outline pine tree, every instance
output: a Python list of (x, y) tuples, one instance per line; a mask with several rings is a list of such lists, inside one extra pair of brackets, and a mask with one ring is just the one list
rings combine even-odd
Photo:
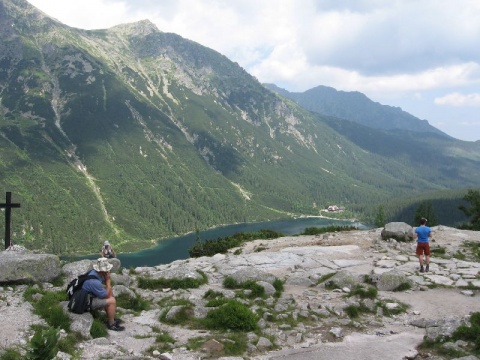
[(468, 190), (467, 194), (462, 198), (470, 203), (469, 209), (462, 205), (458, 207), (462, 211), (468, 216), (470, 217), (470, 222), (468, 226), (471, 230), (480, 230), (480, 190)]
[(432, 204), (430, 201), (423, 201), (416, 210), (415, 212), (414, 221), (414, 226), (418, 226), (420, 224), (420, 220), (422, 217), (427, 219), (427, 225), (430, 226), (434, 226), (438, 225), (438, 221)]
[(377, 213), (375, 219), (375, 224), (377, 228), (382, 227), (385, 225), (386, 221), (386, 217), (384, 207), (383, 205), (380, 205), (377, 211)]

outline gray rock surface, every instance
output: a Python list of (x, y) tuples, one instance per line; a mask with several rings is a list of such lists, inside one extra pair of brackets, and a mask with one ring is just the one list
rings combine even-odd
[[(115, 285), (115, 291), (133, 294), (149, 302), (152, 308), (138, 313), (122, 308), (120, 315), (126, 328), (124, 332), (109, 331), (106, 338), (85, 340), (78, 345), (82, 359), (157, 359), (162, 357), (178, 360), (198, 360), (207, 356), (206, 350), (189, 350), (188, 343), (193, 338), (204, 338), (213, 345), (225, 346), (229, 341), (222, 333), (168, 324), (161, 321), (162, 314), (172, 318), (186, 306), (192, 318), (204, 318), (211, 309), (204, 296), (209, 291), (246, 304), (258, 317), (260, 336), (252, 332), (247, 334), (247, 350), (244, 356), (249, 359), (349, 359), (368, 360), (374, 358), (397, 359), (414, 359), (418, 353), (417, 347), (425, 336), (448, 336), (458, 325), (466, 322), (470, 313), (477, 309), (480, 290), (473, 288), (467, 292), (459, 286), (479, 281), (480, 264), (471, 257), (462, 261), (453, 257), (437, 258), (433, 255), (429, 273), (419, 273), (414, 243), (381, 240), (381, 229), (328, 234), (324, 236), (301, 236), (255, 241), (245, 244), (240, 255), (234, 255), (232, 251), (226, 254), (177, 261), (153, 267), (140, 267), (131, 273), (116, 274), (121, 283)], [(24, 346), (33, 334), (28, 324), (42, 324), (43, 320), (33, 313), (31, 304), (23, 300), (23, 293), (29, 285), (11, 287), (7, 285), (0, 288), (0, 310), (2, 314), (3, 326), (0, 336), (0, 349), (8, 344)], [(253, 280), (272, 291), (271, 284), (276, 278), (285, 281), (282, 294), (278, 299), (273, 295), (260, 299), (250, 299), (237, 295), (244, 292), (223, 288), (223, 281), (228, 276), (234, 276), (239, 282)], [(435, 244), (444, 247), (450, 255), (462, 250), (466, 253), (463, 242), (480, 242), (480, 233), (444, 227), (433, 227)], [(142, 289), (137, 287), (139, 277), (156, 278), (167, 276), (180, 280), (200, 276), (199, 270), (208, 277), (208, 283), (193, 289)], [(377, 299), (363, 299), (350, 293), (359, 284), (363, 288), (378, 287)], [(169, 334), (174, 340), (169, 351), (152, 350), (159, 346), (155, 341), (160, 331)], [(86, 335), (90, 320), (89, 313), (72, 318), (71, 322), (75, 329)], [(63, 267), (65, 275), (84, 272), (92, 263), (80, 262)], [(348, 318), (347, 307), (361, 306), (371, 312), (354, 319)], [(317, 281), (327, 274), (333, 274), (338, 286), (332, 289)], [(412, 284), (411, 289), (406, 291), (391, 291), (395, 285), (406, 280)], [(384, 311), (394, 311), (405, 306), (408, 310), (392, 316), (383, 316)], [(40, 286), (49, 290), (64, 290), (42, 281)], [(210, 358), (225, 358), (220, 352), (210, 352)], [(254, 250), (261, 244), (265, 250), (259, 253)], [(463, 344), (452, 343), (453, 348)]]
[(381, 233), (382, 239), (386, 240), (390, 238), (400, 241), (414, 241), (414, 232), (413, 228), (409, 225), (403, 222), (390, 222), (392, 223), (387, 223)]
[(61, 274), (60, 260), (59, 260), (58, 256), (49, 254), (36, 254), (27, 252), (7, 251), (2, 251), (0, 254), (0, 283), (12, 282), (15, 283), (50, 282), (51, 282)]

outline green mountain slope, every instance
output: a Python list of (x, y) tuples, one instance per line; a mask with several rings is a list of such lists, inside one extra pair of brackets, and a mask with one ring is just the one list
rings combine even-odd
[[(297, 214), (318, 214), (319, 209), (333, 203), (353, 208), (423, 191), (479, 185), (479, 177), (451, 177), (445, 182), (416, 172), (410, 163), (381, 152), (368, 151), (333, 126), (327, 118), (319, 117), (268, 90), (240, 67), (219, 53), (173, 34), (163, 33), (148, 21), (116, 26), (110, 29), (89, 31), (67, 27), (43, 14), (23, 0), (2, 0), (0, 7), (0, 192), (12, 191), (14, 202), (20, 202), (22, 207), (13, 211), (12, 240), (28, 247), (52, 251), (59, 254), (97, 252), (102, 239), (112, 240), (121, 252), (149, 246), (157, 239), (222, 224), (280, 218)], [(470, 155), (474, 175), (480, 167), (474, 150)], [(465, 159), (465, 153), (455, 153), (456, 158)]]

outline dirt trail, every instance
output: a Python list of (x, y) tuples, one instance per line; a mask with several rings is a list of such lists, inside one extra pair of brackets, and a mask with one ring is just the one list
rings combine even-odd
[(480, 311), (480, 301), (478, 297), (467, 296), (459, 292), (461, 290), (449, 288), (437, 288), (426, 291), (392, 292), (382, 292), (382, 295), (388, 296), (389, 298), (396, 299), (411, 306), (408, 312), (419, 311), (419, 317), (430, 319), (442, 319), (454, 316), (456, 317), (465, 316), (473, 312)]

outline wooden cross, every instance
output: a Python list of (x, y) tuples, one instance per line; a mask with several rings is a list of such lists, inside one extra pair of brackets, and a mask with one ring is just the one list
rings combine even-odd
[(4, 203), (0, 203), (0, 208), (5, 208), (6, 213), (5, 216), (5, 249), (8, 249), (10, 246), (10, 242), (11, 214), (11, 209), (14, 208), (19, 208), (21, 204), (17, 203), (12, 203), (11, 200), (11, 192), (6, 192), (6, 202)]

